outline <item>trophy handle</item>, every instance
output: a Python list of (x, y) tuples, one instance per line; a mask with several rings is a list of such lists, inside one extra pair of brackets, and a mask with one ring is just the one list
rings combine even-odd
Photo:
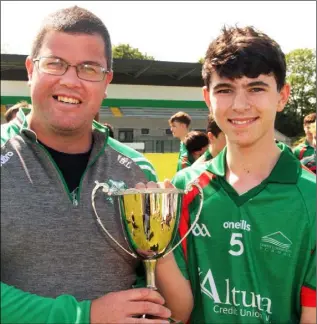
[(188, 184), (185, 189), (185, 193), (187, 193), (192, 190), (193, 185), (194, 186), (198, 189), (200, 198), (200, 204), (196, 215), (194, 221), (191, 225), (187, 232), (181, 239), (172, 249), (162, 256), (163, 258), (175, 250), (186, 238), (192, 231), (196, 225), (199, 219), (199, 218), (203, 205), (204, 198), (203, 191), (197, 180), (194, 180), (194, 181)]
[(97, 181), (95, 181), (96, 185), (93, 190), (91, 195), (92, 205), (95, 215), (99, 224), (102, 228), (103, 230), (110, 238), (114, 242), (123, 250), (131, 256), (135, 258), (137, 258), (137, 256), (126, 249), (112, 236), (104, 226), (100, 218), (99, 217), (95, 207), (95, 197), (96, 193), (99, 188), (103, 188), (102, 191), (107, 194), (109, 194), (109, 186), (105, 183), (100, 183)]

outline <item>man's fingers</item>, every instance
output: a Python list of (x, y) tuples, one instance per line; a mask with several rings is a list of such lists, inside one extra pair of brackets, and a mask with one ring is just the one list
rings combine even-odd
[(158, 184), (152, 181), (151, 181), (146, 184), (147, 188), (151, 189), (154, 188), (158, 188)]
[(136, 184), (135, 187), (137, 189), (145, 189), (146, 187), (146, 185), (144, 183), (140, 182)]
[(138, 189), (147, 189), (145, 188), (151, 189), (160, 187), (158, 185), (158, 184), (152, 181), (151, 181), (147, 183), (144, 183), (140, 182), (135, 185), (135, 188)]
[(125, 323), (134, 324), (168, 324), (170, 323), (169, 320), (159, 319), (155, 319), (137, 318), (129, 318), (129, 320)]
[(120, 292), (121, 294), (125, 294), (121, 297), (127, 299), (125, 300), (134, 301), (147, 301), (158, 304), (163, 305), (165, 302), (164, 298), (156, 291), (151, 289), (145, 288), (135, 288), (137, 289), (132, 289)]
[(171, 182), (169, 179), (166, 179), (163, 181), (165, 188), (175, 188), (175, 187)]
[(162, 305), (147, 301), (134, 301), (129, 303), (127, 307), (128, 307), (127, 312), (130, 315), (140, 315), (145, 314), (153, 316), (160, 318), (165, 319), (169, 318), (171, 316), (171, 312), (169, 309)]

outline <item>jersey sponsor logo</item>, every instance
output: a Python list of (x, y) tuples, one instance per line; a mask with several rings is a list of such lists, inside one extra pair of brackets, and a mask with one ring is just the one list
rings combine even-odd
[(264, 251), (269, 252), (275, 253), (286, 256), (290, 256), (291, 254), (292, 241), (284, 234), (280, 231), (261, 237), (260, 249)]
[(211, 236), (205, 224), (200, 224), (196, 223), (196, 224), (192, 231), (193, 235), (197, 237), (198, 236), (207, 237), (205, 236), (211, 237)]
[(130, 169), (132, 162), (128, 157), (123, 156), (119, 154), (117, 159), (119, 163), (123, 165), (127, 168)]
[(249, 224), (244, 220), (240, 220), (239, 222), (234, 222), (228, 221), (223, 223), (223, 227), (226, 229), (239, 229), (247, 231), (251, 231), (251, 225)]
[(254, 292), (243, 290), (239, 287), (233, 286), (229, 278), (225, 279), (225, 284), (221, 290), (215, 285), (219, 280), (215, 281), (211, 269), (207, 271), (206, 275), (203, 275), (199, 268), (199, 274), (201, 278), (201, 292), (213, 301), (213, 312), (217, 314), (226, 315), (232, 315), (242, 317), (258, 318), (263, 320), (267, 323), (271, 322), (272, 306), (272, 302), (270, 298), (261, 295)]
[(1, 166), (8, 162), (13, 155), (14, 155), (13, 152), (10, 151), (8, 152), (4, 155), (1, 154)]

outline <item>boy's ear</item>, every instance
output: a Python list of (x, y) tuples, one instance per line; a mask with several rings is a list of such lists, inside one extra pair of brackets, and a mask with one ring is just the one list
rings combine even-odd
[(284, 108), (288, 101), (290, 94), (291, 88), (289, 84), (285, 84), (280, 91), (279, 94), (280, 97), (278, 102), (277, 111), (279, 112), (283, 111)]
[(210, 93), (209, 88), (208, 90), (207, 86), (205, 86), (202, 88), (203, 96), (204, 100), (210, 112), (211, 112), (211, 108)]

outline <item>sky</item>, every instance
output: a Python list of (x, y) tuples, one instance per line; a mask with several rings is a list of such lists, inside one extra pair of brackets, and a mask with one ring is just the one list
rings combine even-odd
[(11, 1), (1, 1), (1, 52), (16, 54), (29, 54), (32, 41), (43, 19), (50, 13), (56, 10), (74, 5), (78, 5), (91, 11), (101, 18), (109, 30), (113, 44), (128, 43), (132, 46), (160, 61), (191, 62), (196, 62), (204, 55), (209, 43), (218, 35), (223, 25), (236, 25), (240, 26), (251, 25), (264, 32), (277, 41), (281, 46), (283, 51), (287, 53), (297, 48), (316, 48), (316, 1), (170, 1)]

